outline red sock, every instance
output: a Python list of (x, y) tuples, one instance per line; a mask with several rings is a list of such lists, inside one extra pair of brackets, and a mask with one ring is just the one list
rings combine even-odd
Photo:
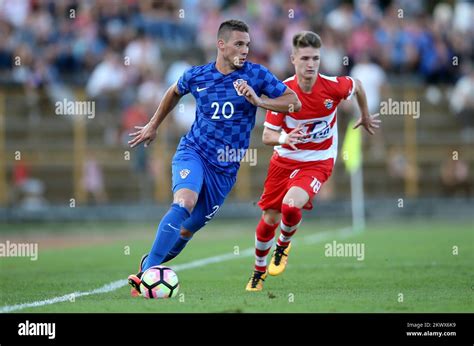
[(271, 225), (267, 224), (262, 217), (256, 229), (255, 252), (255, 270), (263, 272), (266, 272), (267, 266), (267, 256), (273, 244), (274, 239), (275, 231), (278, 226), (278, 223)]
[(302, 218), (302, 214), (301, 209), (296, 207), (292, 207), (287, 204), (282, 204), (282, 210), (281, 232), (277, 244), (280, 246), (287, 247), (290, 243), (292, 237), (295, 233), (300, 224)]

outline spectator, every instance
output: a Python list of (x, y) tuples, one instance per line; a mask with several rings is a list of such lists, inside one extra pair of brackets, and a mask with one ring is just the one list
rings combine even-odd
[(326, 23), (330, 28), (336, 32), (341, 36), (346, 36), (352, 30), (353, 16), (353, 10), (352, 5), (346, 2), (342, 4), (338, 7), (329, 13), (326, 18)]
[[(367, 53), (360, 53), (360, 59), (351, 71), (351, 76), (360, 80), (364, 87), (367, 96), (369, 112), (373, 114), (379, 113), (381, 101), (381, 94), (385, 88), (384, 86), (386, 82), (386, 74), (380, 66), (370, 61), (369, 57)], [(375, 158), (381, 159), (385, 154), (385, 149), (383, 133), (381, 132), (376, 136), (365, 136), (369, 138), (371, 155)], [(378, 130), (383, 131), (383, 126)]]
[(11, 199), (13, 203), (17, 203), (20, 201), (22, 188), (25, 183), (30, 179), (30, 173), (29, 169), (25, 163), (21, 160), (15, 160), (13, 167), (12, 178), (12, 182)]
[(364, 22), (362, 26), (358, 28), (352, 33), (350, 43), (349, 41), (348, 50), (349, 56), (351, 56), (353, 60), (358, 60), (362, 54), (367, 54), (368, 52), (372, 52), (376, 42), (373, 35), (374, 29), (370, 22)]
[(175, 83), (187, 69), (191, 67), (191, 65), (189, 61), (185, 59), (180, 59), (175, 61), (174, 61), (167, 70), (166, 75), (165, 74), (166, 87), (168, 87)]
[(417, 173), (417, 168), (410, 163), (406, 157), (402, 147), (400, 146), (395, 146), (390, 148), (387, 156), (387, 168), (389, 175), (392, 180), (394, 184), (390, 184), (400, 189), (406, 181), (416, 179)]
[(380, 108), (381, 94), (385, 87), (384, 86), (387, 80), (384, 70), (377, 64), (371, 61), (369, 55), (366, 53), (362, 53), (351, 71), (350, 75), (354, 78), (359, 79), (363, 85), (367, 96), (369, 112), (372, 114), (378, 113)]
[(92, 196), (95, 204), (102, 204), (107, 202), (107, 195), (105, 191), (104, 183), (104, 179), (102, 170), (92, 152), (90, 152), (87, 157), (84, 163), (83, 172), (83, 176), (82, 185), (85, 191)]
[(461, 131), (461, 136), (464, 141), (469, 142), (474, 141), (474, 68), (471, 66), (466, 68), (467, 74), (458, 80), (455, 86), (450, 99), (450, 107), (458, 120), (462, 128)]
[(163, 96), (166, 91), (166, 87), (162, 81), (161, 75), (157, 72), (153, 73), (147, 73), (142, 83), (138, 86), (137, 95), (137, 99), (140, 104), (144, 105), (146, 111), (150, 116), (155, 112), (157, 105)]
[(124, 146), (128, 146), (127, 142), (130, 140), (129, 134), (135, 131), (135, 126), (146, 125), (149, 119), (147, 112), (143, 104), (138, 103), (131, 106), (125, 110), (122, 120), (122, 129), (121, 133), (122, 143)]
[(44, 198), (45, 188), (44, 184), (41, 180), (32, 178), (25, 181), (21, 188), (23, 196), (22, 200), (20, 202), (20, 208), (30, 211), (36, 211), (41, 209), (48, 205), (48, 201)]
[(30, 12), (30, 6), (29, 1), (23, 0), (5, 0), (0, 2), (0, 16), (6, 19), (13, 25), (18, 28), (24, 25)]
[(48, 204), (44, 196), (45, 188), (44, 184), (41, 180), (31, 177), (30, 167), (22, 160), (15, 160), (13, 167), (12, 178), (12, 194), (11, 199), (12, 203), (19, 205), (21, 208), (34, 211), (42, 208)]
[(135, 39), (128, 44), (124, 53), (125, 57), (129, 59), (130, 66), (137, 70), (138, 73), (149, 72), (155, 72), (160, 69), (161, 53), (158, 44), (149, 36), (145, 34), (143, 30), (139, 30)]
[(127, 81), (127, 75), (123, 64), (118, 54), (110, 50), (106, 55), (103, 62), (96, 66), (89, 79), (86, 88), (87, 92), (90, 97), (95, 98), (111, 93), (119, 92), (125, 88)]
[(321, 55), (324, 57), (321, 61), (321, 67), (322, 73), (332, 76), (337, 76), (345, 74), (344, 67), (344, 63), (345, 51), (339, 42), (337, 42), (334, 36), (330, 30), (326, 30), (323, 35), (323, 45), (321, 48)]
[(116, 119), (112, 115), (120, 110), (119, 109), (127, 104), (132, 97), (132, 94), (126, 92), (126, 88), (130, 88), (127, 78), (127, 71), (121, 60), (119, 55), (113, 51), (109, 51), (106, 56), (103, 62), (96, 66), (90, 77), (86, 87), (86, 90), (89, 96), (96, 100), (96, 105), (95, 110), (98, 115), (98, 119), (103, 125), (107, 124), (104, 133), (104, 142), (106, 145), (113, 146), (117, 144), (118, 134), (118, 128)]
[[(130, 153), (133, 171), (139, 178), (138, 182), (139, 184), (140, 198), (143, 202), (151, 199), (150, 188), (153, 184), (152, 178), (150, 174), (149, 160), (148, 158), (149, 152), (146, 151), (143, 145), (137, 147)], [(145, 106), (140, 103), (136, 103), (128, 108), (124, 113), (122, 120), (122, 132), (121, 136), (123, 145), (128, 146), (127, 142), (130, 138), (129, 134), (136, 131), (135, 126), (146, 125), (149, 119)]]
[(460, 159), (454, 160), (451, 157), (442, 163), (441, 168), (441, 177), (442, 193), (444, 197), (454, 197), (458, 195), (458, 194), (463, 195), (467, 198), (471, 197), (470, 196), (469, 167), (466, 161)]

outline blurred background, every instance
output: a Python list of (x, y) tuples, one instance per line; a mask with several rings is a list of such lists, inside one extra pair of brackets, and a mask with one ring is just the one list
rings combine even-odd
[[(112, 220), (159, 219), (158, 210), (165, 210), (171, 201), (171, 160), (180, 137), (187, 132), (194, 118), (194, 98), (188, 94), (159, 128), (157, 138), (151, 147), (131, 149), (127, 146), (128, 135), (135, 126), (145, 124), (155, 111), (165, 91), (189, 66), (208, 63), (216, 58), (216, 33), (221, 21), (233, 18), (243, 20), (250, 26), (251, 46), (249, 60), (265, 65), (282, 80), (295, 73), (289, 59), (292, 35), (302, 30), (313, 30), (321, 36), (323, 43), (320, 73), (328, 75), (350, 75), (361, 80), (366, 90), (371, 114), (379, 113), (383, 102), (414, 102), (420, 106), (419, 114), (381, 114), (382, 128), (374, 137), (363, 135), (363, 187), (366, 215), (370, 218), (421, 216), (472, 217), (474, 153), (474, 6), (471, 1), (375, 0), (346, 1), (210, 0), (142, 0), (53, 1), (41, 0), (0, 0), (0, 221), (108, 219)], [(242, 162), (237, 183), (220, 214), (224, 217), (259, 215), (258, 202), (272, 150), (261, 143), (264, 113), (259, 109), (250, 147), (257, 150), (257, 166)], [(351, 217), (351, 180), (340, 151), (333, 177), (322, 188), (312, 212), (323, 217)], [(345, 101), (339, 108), (338, 118), (341, 148), (348, 121), (358, 115), (354, 101)]]

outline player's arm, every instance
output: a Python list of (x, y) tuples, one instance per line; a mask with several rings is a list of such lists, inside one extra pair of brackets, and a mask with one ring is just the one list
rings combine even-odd
[(274, 98), (270, 98), (264, 95), (260, 96), (260, 103), (256, 106), (269, 110), (279, 112), (296, 112), (300, 111), (302, 105), (295, 92), (288, 87), (287, 87), (284, 93), (280, 97)]
[(256, 93), (253, 88), (245, 81), (237, 86), (237, 90), (251, 103), (255, 106), (263, 108), (267, 110), (284, 113), (289, 112), (298, 112), (301, 108), (301, 103), (298, 98), (294, 91), (287, 87), (282, 95), (278, 97), (274, 98), (270, 98), (265, 96), (259, 97)]
[(127, 142), (132, 148), (141, 143), (145, 141), (145, 148), (154, 140), (156, 136), (156, 132), (161, 123), (174, 108), (182, 97), (179, 92), (177, 87), (177, 83), (174, 83), (166, 92), (156, 111), (153, 116), (148, 123), (144, 126), (135, 126), (135, 128), (139, 130), (128, 135), (135, 137)]
[(374, 129), (379, 128), (379, 123), (382, 121), (374, 118), (378, 116), (378, 114), (371, 116), (369, 112), (366, 94), (361, 82), (357, 79), (355, 79), (355, 90), (354, 92), (356, 96), (357, 102), (361, 115), (357, 122), (353, 128), (354, 129), (359, 128), (357, 127), (362, 126), (371, 134), (375, 133)]
[(297, 127), (287, 134), (283, 132), (277, 131), (265, 126), (264, 127), (262, 138), (262, 142), (266, 145), (274, 146), (277, 145), (281, 145), (285, 144), (289, 145), (292, 149), (297, 150), (296, 144), (299, 142), (300, 138), (304, 137), (304, 134), (301, 134), (300, 131), (303, 127), (299, 125)]

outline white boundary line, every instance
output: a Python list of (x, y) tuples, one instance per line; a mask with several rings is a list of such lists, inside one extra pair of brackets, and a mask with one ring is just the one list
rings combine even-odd
[[(63, 302), (70, 301), (78, 297), (86, 296), (111, 292), (121, 288), (128, 284), (127, 280), (118, 280), (91, 291), (75, 292), (54, 298), (28, 303), (0, 307), (0, 313), (6, 313), (20, 310), (28, 308), (38, 307)], [(226, 261), (252, 256), (255, 250), (253, 247), (243, 250), (237, 255), (232, 253), (215, 256), (173, 266), (173, 270), (180, 271), (200, 267), (214, 263), (220, 263)], [(347, 227), (331, 231), (320, 232), (304, 237), (302, 241), (306, 244), (312, 244), (319, 243), (330, 238), (346, 238), (353, 235), (361, 234), (353, 231), (351, 227)]]

